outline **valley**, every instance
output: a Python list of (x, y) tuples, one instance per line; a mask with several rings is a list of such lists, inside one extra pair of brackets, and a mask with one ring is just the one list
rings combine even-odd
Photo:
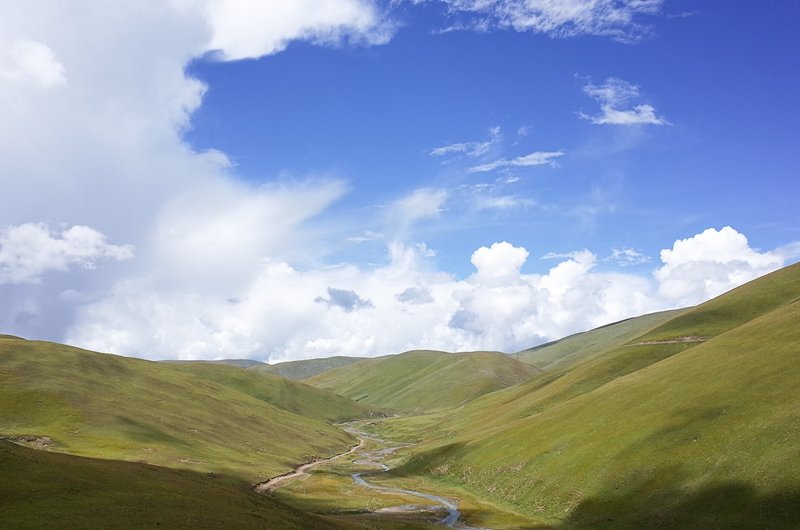
[(257, 363), (151, 362), (0, 335), (0, 528), (316, 528), (554, 530), (670, 528), (691, 529), (762, 528), (782, 530), (800, 528), (800, 363), (800, 265), (789, 266), (695, 307), (634, 318), (514, 354), (414, 351), (367, 360), (296, 361), (286, 370)]

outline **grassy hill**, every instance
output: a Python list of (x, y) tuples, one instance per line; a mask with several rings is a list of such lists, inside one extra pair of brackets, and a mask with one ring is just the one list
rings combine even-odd
[(513, 355), (515, 358), (543, 369), (552, 371), (571, 366), (617, 346), (623, 345), (653, 328), (673, 318), (686, 310), (677, 310), (654, 313), (632, 318), (573, 335), (519, 352)]
[(255, 371), (274, 374), (295, 381), (309, 378), (335, 368), (348, 365), (357, 362), (363, 361), (364, 358), (358, 357), (334, 356), (327, 358), (292, 361), (277, 363), (272, 365), (266, 364), (250, 367), (250, 369)]
[(303, 381), (320, 388), (328, 389), (362, 403), (399, 411), (425, 411), (461, 405), (481, 395), (525, 381), (540, 373), (540, 369), (517, 360), (507, 355), (495, 352), (450, 353), (436, 351), (418, 350), (397, 355), (365, 360), (325, 372)]
[(282, 409), (304, 416), (330, 422), (336, 422), (369, 416), (371, 412), (369, 408), (342, 396), (298, 382), (288, 380), (277, 375), (220, 364), (205, 362), (176, 362), (168, 364), (173, 368), (232, 388)]
[[(579, 365), (479, 398), (432, 429), (429, 421), (405, 418), (403, 430), (416, 420), (425, 430), (426, 442), (399, 473), (423, 473), (439, 481), (463, 486), (526, 513), (549, 516), (553, 528), (680, 528), (685, 529), (766, 528), (800, 528), (800, 413), (800, 265), (790, 266), (690, 310), (629, 341), (627, 345), (611, 349)], [(704, 337), (700, 342), (684, 342), (683, 337)]]
[(309, 460), (313, 455), (330, 455), (341, 451), (355, 442), (353, 437), (326, 423), (281, 409), (237, 389), (188, 373), (165, 364), (98, 353), (46, 342), (0, 338), (0, 436), (25, 435), (51, 438), (48, 448), (61, 452), (119, 460), (142, 461), (170, 467), (236, 475), (245, 480), (254, 481), (286, 471), (296, 463)]
[(105, 529), (112, 528), (141, 529), (161, 528), (194, 530), (198, 529), (309, 530), (345, 529), (350, 527), (342, 523), (312, 515), (289, 507), (270, 498), (249, 491), (246, 484), (237, 484), (215, 476), (183, 470), (177, 470), (137, 463), (102, 460), (34, 450), (0, 440), (0, 524), (0, 528), (18, 530), (56, 528)]

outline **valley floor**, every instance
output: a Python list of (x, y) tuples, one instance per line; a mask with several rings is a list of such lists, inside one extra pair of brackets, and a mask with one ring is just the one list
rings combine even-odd
[(543, 521), (534, 520), (487, 502), (459, 489), (440, 485), (421, 477), (405, 476), (392, 472), (393, 466), (403, 460), (414, 444), (385, 439), (363, 432), (366, 422), (375, 427), (375, 421), (351, 423), (345, 426), (347, 431), (360, 439), (360, 443), (348, 452), (334, 457), (301, 466), (293, 473), (278, 477), (259, 485), (258, 490), (294, 507), (330, 517), (365, 528), (386, 529), (420, 529), (453, 528), (464, 530), (492, 529), (499, 530), (517, 530), (548, 527)]

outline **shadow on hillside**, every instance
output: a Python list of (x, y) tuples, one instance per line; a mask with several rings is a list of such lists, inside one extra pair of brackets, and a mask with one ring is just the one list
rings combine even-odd
[(690, 493), (682, 489), (661, 489), (650, 494), (635, 493), (620, 495), (612, 492), (584, 501), (574, 509), (562, 525), (552, 527), (552, 530), (641, 529), (719, 530), (740, 529), (788, 530), (800, 528), (800, 489), (783, 490), (767, 493), (757, 491), (753, 486), (740, 482), (729, 482), (701, 489)]

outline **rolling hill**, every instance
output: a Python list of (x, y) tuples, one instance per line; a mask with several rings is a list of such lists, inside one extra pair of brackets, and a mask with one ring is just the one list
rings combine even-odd
[(540, 369), (497, 352), (448, 353), (438, 351), (418, 350), (397, 355), (365, 360), (327, 371), (304, 381), (311, 385), (330, 390), (354, 400), (372, 406), (407, 412), (432, 410), (461, 405), (481, 395), (525, 381), (541, 373)]
[(365, 359), (361, 357), (334, 356), (334, 357), (325, 358), (283, 362), (270, 365), (265, 364), (249, 367), (250, 370), (266, 373), (274, 374), (292, 380), (300, 380), (312, 377), (332, 369), (362, 361)]
[(590, 331), (575, 334), (513, 354), (515, 358), (543, 369), (551, 371), (571, 366), (617, 346), (621, 346), (657, 326), (673, 318), (686, 310), (675, 310), (655, 313), (632, 318), (597, 328)]
[(800, 267), (795, 264), (682, 313), (618, 347), (614, 347), (578, 365), (475, 400), (431, 429), (429, 422), (404, 417), (405, 429), (416, 420), (426, 427), (422, 445), (398, 473), (423, 474), (449, 484), (456, 484), (530, 514), (547, 515), (555, 528), (697, 528), (797, 528), (800, 524), (800, 396), (797, 390), (800, 374)]
[(253, 493), (246, 486), (202, 473), (171, 469), (138, 463), (95, 459), (36, 450), (0, 440), (0, 528), (19, 530), (54, 528), (194, 529), (311, 530), (344, 529), (352, 527), (341, 522), (317, 516), (291, 508), (271, 498)]
[(182, 361), (168, 363), (172, 368), (234, 389), (279, 408), (307, 417), (330, 422), (339, 422), (368, 416), (374, 414), (369, 408), (342, 396), (298, 382), (292, 381), (273, 374), (216, 363)]
[[(0, 338), (0, 436), (26, 435), (49, 438), (48, 448), (60, 452), (119, 460), (143, 461), (164, 466), (235, 475), (252, 482), (287, 471), (294, 464), (308, 460), (314, 455), (330, 455), (341, 451), (355, 442), (352, 436), (320, 420), (302, 416), (274, 406), (242, 391), (164, 364), (93, 352), (47, 342)], [(243, 370), (222, 365), (210, 365), (220, 369)], [(321, 405), (310, 405), (322, 416)], [(303, 395), (314, 395), (312, 389)]]

